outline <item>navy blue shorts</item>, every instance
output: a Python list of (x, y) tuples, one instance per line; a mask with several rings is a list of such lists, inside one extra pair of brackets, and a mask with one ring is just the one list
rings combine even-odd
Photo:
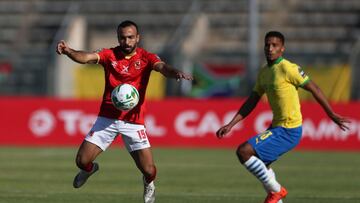
[(278, 127), (270, 128), (264, 132), (261, 133), (249, 139), (248, 142), (254, 149), (258, 156), (266, 165), (271, 163), (279, 158), (283, 154), (289, 151), (299, 144), (302, 134), (302, 126), (295, 128), (290, 128)]

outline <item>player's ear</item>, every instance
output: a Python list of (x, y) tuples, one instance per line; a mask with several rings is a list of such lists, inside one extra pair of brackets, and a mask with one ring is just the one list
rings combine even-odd
[(136, 36), (136, 42), (139, 43), (140, 39), (140, 35), (138, 33)]
[(286, 51), (285, 50), (285, 46), (282, 46), (281, 51), (282, 52)]
[(118, 31), (117, 33), (117, 38), (119, 45), (120, 43), (120, 35)]

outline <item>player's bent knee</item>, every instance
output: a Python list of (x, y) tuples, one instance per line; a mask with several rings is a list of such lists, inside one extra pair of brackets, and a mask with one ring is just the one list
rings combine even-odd
[(248, 147), (251, 146), (247, 143), (245, 143), (241, 144), (238, 148), (237, 147), (236, 154), (239, 160), (242, 164), (246, 162), (250, 157), (254, 155), (252, 152), (251, 148)]
[(240, 162), (243, 163), (242, 149), (241, 146), (239, 146), (236, 151), (236, 154)]

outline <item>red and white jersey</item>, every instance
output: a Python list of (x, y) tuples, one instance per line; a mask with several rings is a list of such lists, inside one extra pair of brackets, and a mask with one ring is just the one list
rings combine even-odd
[[(104, 67), (105, 75), (105, 87), (102, 102), (98, 116), (126, 121), (131, 123), (144, 124), (145, 98), (146, 89), (149, 81), (150, 74), (153, 69), (154, 64), (161, 62), (160, 58), (155, 54), (148, 52), (141, 48), (136, 48), (136, 52), (131, 55), (125, 55), (121, 52), (120, 47), (114, 47), (116, 48), (104, 49), (97, 53), (99, 57), (98, 64), (100, 64)], [(140, 99), (138, 105), (133, 109), (129, 111), (122, 111), (115, 108), (112, 103), (111, 98), (111, 92), (117, 85), (127, 83), (133, 85), (138, 90)]]

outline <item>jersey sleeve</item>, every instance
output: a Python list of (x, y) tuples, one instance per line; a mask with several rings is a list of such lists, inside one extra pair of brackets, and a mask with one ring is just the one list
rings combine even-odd
[(162, 62), (162, 61), (158, 55), (153, 53), (149, 53), (147, 54), (147, 58), (149, 61), (150, 67), (152, 67), (157, 63)]
[(297, 87), (302, 86), (309, 82), (310, 80), (310, 79), (305, 73), (299, 65), (294, 64), (294, 66), (292, 66), (287, 69), (287, 73), (286, 76), (288, 81)]
[(255, 85), (253, 89), (253, 91), (257, 92), (259, 96), (262, 96), (263, 95), (265, 91), (261, 85), (259, 84), (261, 84), (260, 81), (260, 74), (258, 74), (257, 79)]
[(104, 66), (106, 64), (107, 58), (108, 60), (110, 53), (111, 55), (111, 50), (109, 49), (102, 49), (96, 52), (96, 53), (98, 56), (98, 60), (97, 64), (100, 64)]

